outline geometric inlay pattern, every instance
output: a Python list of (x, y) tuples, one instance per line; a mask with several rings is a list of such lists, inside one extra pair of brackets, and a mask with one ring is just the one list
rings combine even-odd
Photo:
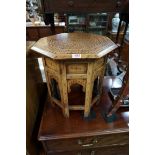
[(112, 40), (105, 36), (98, 35), (87, 33), (79, 32), (76, 32), (72, 33), (63, 33), (42, 38), (39, 40), (37, 42), (34, 46), (35, 48), (33, 50), (37, 52), (40, 51), (41, 54), (46, 55), (46, 53), (50, 54), (50, 52), (53, 56), (50, 57), (53, 58), (59, 55), (60, 58), (60, 54), (66, 58), (71, 58), (71, 54), (80, 54), (84, 57), (83, 58), (92, 58), (97, 58), (101, 57), (109, 52), (110, 52), (116, 48), (117, 48), (117, 46)]

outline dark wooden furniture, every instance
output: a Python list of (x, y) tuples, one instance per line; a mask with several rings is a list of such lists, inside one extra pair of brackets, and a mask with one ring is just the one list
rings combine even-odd
[[(126, 73), (124, 77), (122, 82), (122, 86), (118, 94), (118, 95), (115, 100), (114, 100), (112, 105), (111, 108), (110, 108), (107, 116), (109, 117), (113, 115), (121, 106), (127, 106), (122, 103), (125, 98), (129, 98), (129, 40), (125, 40), (124, 38), (123, 43), (121, 47), (121, 52), (119, 56), (120, 58), (117, 63), (119, 64), (117, 65), (123, 68), (123, 66), (125, 66), (124, 70), (126, 70)], [(128, 106), (130, 105), (126, 105)]]
[[(116, 42), (116, 35), (117, 37), (117, 32), (108, 31), (107, 35), (112, 41)], [(119, 40), (117, 42), (118, 43), (120, 44), (122, 40), (123, 36), (123, 32), (121, 32), (119, 38)]]
[(122, 22), (123, 20), (125, 23), (125, 27), (122, 40), (121, 45), (122, 46), (123, 46), (124, 40), (124, 38), (126, 34), (129, 23), (129, 2), (127, 2), (124, 6), (122, 10), (120, 12), (120, 20), (119, 24), (116, 38), (116, 43), (118, 40), (120, 31)]
[(43, 107), (43, 104), (46, 97), (47, 92), (47, 88), (46, 84), (42, 82), (41, 72), (40, 71), (37, 58), (31, 57), (31, 52), (30, 48), (32, 47), (35, 42), (33, 41), (29, 41), (27, 42), (26, 43), (26, 150), (28, 154), (33, 155), (38, 155), (39, 153), (38, 143), (37, 138), (38, 128), (38, 124), (36, 120), (38, 119), (38, 122), (40, 122), (40, 117), (38, 117), (39, 112), (41, 107)]
[(63, 26), (55, 26), (55, 29), (52, 29), (51, 26), (45, 26), (47, 25), (41, 26), (43, 25), (39, 26), (40, 25), (36, 26), (30, 25), (26, 27), (26, 40), (29, 41), (36, 41), (43, 37), (45, 37), (56, 34), (63, 33), (65, 31), (65, 27)]
[(121, 10), (124, 5), (128, 0), (41, 0), (42, 4), (42, 9), (44, 13), (59, 12), (82, 12), (80, 13), (89, 12), (96, 12), (94, 13), (101, 12), (119, 12), (119, 10)]
[[(50, 155), (109, 155), (128, 155), (129, 153), (128, 147), (129, 143), (128, 112), (120, 109), (117, 113), (117, 118), (116, 122), (108, 123), (104, 121), (102, 113), (108, 110), (111, 105), (112, 104), (107, 92), (109, 88), (109, 79), (104, 79), (104, 93), (102, 97), (101, 102), (95, 106), (94, 105), (93, 111), (97, 114), (94, 118), (90, 120), (86, 120), (83, 118), (83, 114), (77, 111), (71, 112), (71, 118), (64, 118), (61, 113), (61, 109), (57, 107), (52, 107), (49, 100), (45, 103), (45, 106), (40, 127), (38, 136), (38, 140), (42, 142), (43, 146), (44, 146), (45, 154)], [(76, 88), (72, 93), (69, 97), (70, 102), (75, 101), (80, 102), (84, 96), (81, 89)]]
[(108, 115), (106, 116), (108, 117), (112, 116), (120, 107), (121, 106), (125, 106), (123, 105), (123, 101), (128, 95), (129, 97), (129, 70), (127, 70), (127, 72), (123, 80), (123, 82), (122, 86), (118, 95), (114, 101), (112, 107), (109, 111)]

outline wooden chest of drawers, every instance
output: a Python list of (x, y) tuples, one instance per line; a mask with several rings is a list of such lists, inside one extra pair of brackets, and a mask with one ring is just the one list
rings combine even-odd
[[(104, 92), (103, 96), (100, 103), (98, 105), (94, 106), (93, 110), (96, 116), (91, 120), (84, 120), (83, 115), (80, 111), (74, 111), (70, 113), (70, 117), (66, 118), (61, 114), (61, 110), (58, 106), (53, 107), (47, 99), (45, 106), (38, 136), (38, 140), (42, 142), (46, 154), (49, 155), (128, 155), (129, 153), (128, 147), (129, 141), (128, 115), (128, 112), (119, 112), (118, 110), (117, 116), (117, 120), (111, 123), (106, 123), (102, 116), (103, 109), (105, 110), (109, 105), (111, 101), (108, 97), (107, 92)], [(70, 101), (74, 102), (74, 95), (77, 100), (81, 101), (81, 93), (75, 95), (71, 91), (71, 97)]]

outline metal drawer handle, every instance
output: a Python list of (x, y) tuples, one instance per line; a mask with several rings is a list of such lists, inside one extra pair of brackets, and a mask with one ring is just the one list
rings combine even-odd
[(78, 144), (82, 146), (83, 147), (87, 147), (92, 146), (98, 142), (97, 138), (96, 137), (93, 141), (92, 139), (92, 142), (87, 144), (83, 144), (82, 140), (79, 139), (78, 142)]
[(87, 147), (95, 145), (91, 143), (90, 144), (86, 144), (80, 145), (83, 147)]

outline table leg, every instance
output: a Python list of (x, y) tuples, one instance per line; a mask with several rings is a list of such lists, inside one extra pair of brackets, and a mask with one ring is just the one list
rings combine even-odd
[(62, 63), (61, 66), (62, 75), (61, 78), (62, 76), (61, 81), (62, 93), (62, 97), (61, 101), (62, 99), (63, 109), (63, 113), (65, 117), (69, 117), (69, 113), (68, 100), (67, 84), (66, 75), (66, 68), (64, 63)]
[(103, 93), (103, 82), (105, 71), (106, 66), (104, 64), (103, 71), (102, 69), (99, 77), (99, 86), (100, 88), (99, 89), (99, 93), (101, 97)]
[(84, 117), (88, 117), (89, 113), (90, 113), (90, 109), (92, 100), (92, 96), (94, 81), (92, 79), (93, 65), (93, 63), (88, 63), (87, 78), (86, 86), (85, 101), (84, 116)]
[(50, 101), (53, 107), (54, 107), (55, 104), (52, 99), (52, 97), (51, 93), (52, 95), (50, 87), (50, 82), (48, 74), (46, 70), (45, 61), (44, 57), (43, 59), (42, 59), (45, 72), (45, 75), (47, 84), (48, 92), (50, 97)]

